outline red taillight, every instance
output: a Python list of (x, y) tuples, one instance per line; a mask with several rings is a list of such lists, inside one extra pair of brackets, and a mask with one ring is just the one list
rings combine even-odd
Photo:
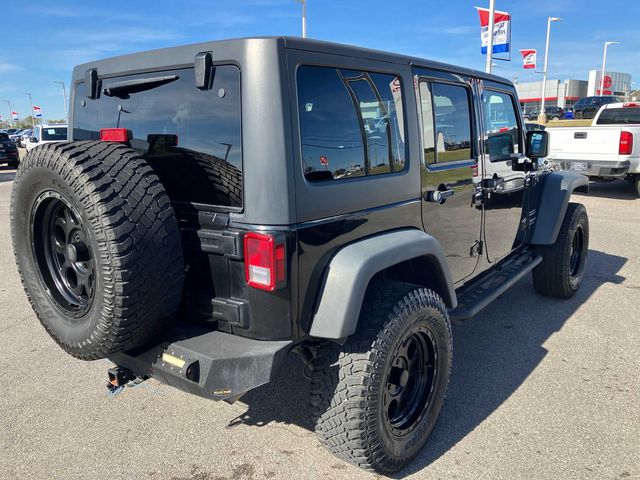
[(271, 291), (275, 290), (277, 286), (285, 281), (285, 247), (284, 243), (278, 243), (273, 235), (250, 232), (245, 235), (244, 240), (245, 266), (246, 280), (248, 285), (267, 291)]
[(633, 134), (628, 131), (621, 131), (620, 135), (619, 144), (619, 155), (628, 155), (632, 154), (633, 146)]
[(634, 102), (626, 102), (624, 103), (623, 104), (623, 108), (631, 108), (640, 107), (640, 103)]
[(100, 130), (100, 140), (102, 141), (123, 143), (127, 143), (130, 139), (130, 135), (128, 130), (123, 128), (105, 128)]

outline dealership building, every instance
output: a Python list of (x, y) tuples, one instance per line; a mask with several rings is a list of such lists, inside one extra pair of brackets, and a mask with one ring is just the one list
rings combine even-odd
[[(545, 106), (558, 106), (565, 108), (573, 105), (581, 98), (600, 94), (600, 88), (601, 70), (591, 70), (588, 76), (589, 81), (576, 79), (558, 80), (547, 79), (545, 93)], [(523, 114), (541, 106), (542, 81), (533, 82), (517, 83), (516, 87)], [(631, 75), (624, 73), (606, 71), (604, 79), (603, 94), (625, 96), (631, 89)]]

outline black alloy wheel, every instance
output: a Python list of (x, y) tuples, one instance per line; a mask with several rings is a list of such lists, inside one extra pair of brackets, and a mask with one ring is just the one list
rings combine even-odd
[(576, 277), (580, 271), (584, 255), (584, 231), (581, 225), (578, 225), (574, 234), (571, 246), (571, 249), (569, 257), (569, 271), (572, 278)]
[(63, 313), (70, 317), (77, 318), (84, 316), (90, 307), (95, 294), (96, 265), (87, 230), (80, 220), (81, 216), (68, 200), (59, 193), (51, 190), (42, 193), (34, 203), (31, 218), (31, 242), (40, 278), (48, 294)]
[(432, 398), (438, 370), (437, 365), (438, 358), (436, 341), (431, 332), (423, 325), (418, 325), (413, 330), (409, 331), (404, 340), (400, 342), (392, 356), (391, 363), (383, 396), (383, 405), (385, 418), (391, 431), (398, 436), (403, 436), (411, 432), (418, 425)]
[(322, 444), (338, 457), (360, 467), (388, 475), (403, 468), (421, 451), (434, 427), (445, 398), (452, 363), (453, 345), (447, 307), (441, 297), (434, 291), (411, 284), (383, 278), (369, 285), (360, 313), (359, 328), (343, 345), (327, 342), (321, 345), (314, 360), (311, 378), (311, 408), (316, 432)]
[(555, 243), (550, 245), (536, 245), (532, 248), (543, 256), (542, 261), (532, 271), (535, 290), (545, 296), (557, 298), (569, 298), (577, 292), (582, 282), (587, 262), (589, 242), (589, 225), (588, 216), (585, 208), (582, 204), (574, 203), (569, 203)]

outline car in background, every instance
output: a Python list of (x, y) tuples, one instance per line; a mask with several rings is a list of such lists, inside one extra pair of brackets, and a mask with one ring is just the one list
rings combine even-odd
[(559, 164), (563, 169), (580, 173), (594, 180), (628, 179), (634, 186), (636, 194), (640, 197), (640, 102), (620, 102), (604, 104), (593, 119), (591, 126), (548, 128), (549, 136), (549, 151), (548, 158)]
[(527, 132), (532, 131), (540, 131), (545, 130), (546, 126), (537, 123), (531, 122), (527, 122), (526, 121), (525, 126)]
[(31, 129), (27, 129), (20, 133), (19, 137), (17, 138), (16, 143), (18, 147), (25, 148), (29, 138), (32, 136), (33, 130)]
[(37, 125), (35, 126), (31, 136), (26, 143), (27, 153), (37, 146), (49, 143), (61, 142), (67, 140), (67, 132), (68, 130), (67, 125), (59, 125)]
[[(563, 108), (556, 106), (545, 106), (545, 112), (547, 119), (552, 120), (559, 120), (564, 118), (565, 113)], [(536, 120), (540, 114), (540, 108), (535, 108), (530, 111), (522, 115), (525, 120)]]
[(13, 141), (9, 137), (8, 133), (0, 133), (0, 164), (5, 164), (12, 168), (16, 168), (19, 163), (19, 155), (17, 147)]
[(596, 114), (602, 105), (613, 103), (621, 102), (619, 97), (612, 95), (605, 95), (601, 96), (591, 96), (580, 99), (574, 106), (574, 117), (577, 119), (587, 119), (594, 118)]
[(12, 134), (9, 134), (9, 138), (15, 143), (17, 142), (20, 136), (25, 130), (26, 129), (20, 129), (18, 130)]
[(5, 132), (9, 135), (13, 135), (21, 129), (13, 128), (9, 128), (8, 130), (7, 128)]

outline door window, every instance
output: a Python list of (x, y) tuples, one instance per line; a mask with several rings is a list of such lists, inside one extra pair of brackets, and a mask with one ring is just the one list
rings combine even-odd
[(420, 87), (421, 104), (423, 125), (423, 138), (425, 162), (429, 164), (463, 160), (468, 160), (473, 157), (472, 146), (470, 98), (468, 89), (462, 86), (446, 84), (421, 82)]
[(517, 119), (517, 113), (513, 97), (508, 94), (500, 92), (486, 90), (483, 96), (485, 127), (486, 132), (485, 139), (486, 150), (489, 155), (490, 162), (504, 161), (511, 160), (514, 153), (521, 152), (520, 134), (521, 132)]

